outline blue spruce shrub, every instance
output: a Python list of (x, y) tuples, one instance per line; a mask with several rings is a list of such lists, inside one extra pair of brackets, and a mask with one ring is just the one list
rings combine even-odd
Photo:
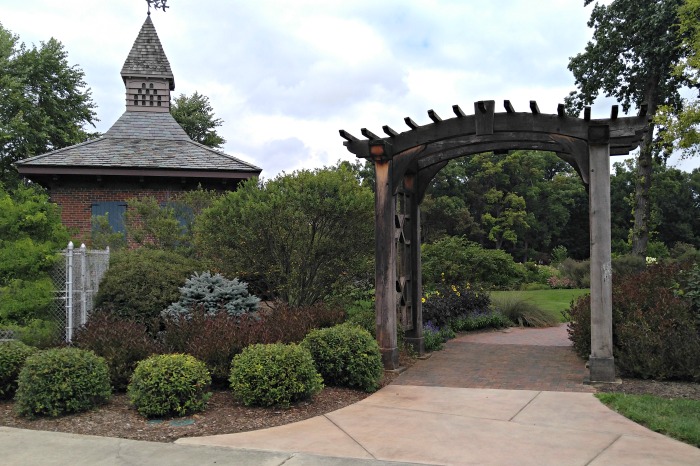
[(184, 286), (180, 288), (180, 299), (163, 311), (163, 317), (178, 319), (182, 317), (189, 318), (194, 308), (201, 309), (207, 315), (216, 315), (221, 312), (225, 312), (232, 317), (236, 317), (255, 311), (260, 300), (255, 296), (249, 293), (246, 282), (241, 282), (237, 279), (230, 280), (219, 274), (213, 274), (207, 271), (200, 274), (195, 273), (186, 281)]

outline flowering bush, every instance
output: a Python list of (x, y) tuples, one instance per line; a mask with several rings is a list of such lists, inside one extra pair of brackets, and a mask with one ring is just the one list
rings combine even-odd
[(575, 288), (576, 283), (572, 280), (566, 277), (560, 277), (552, 276), (547, 279), (547, 282), (551, 288), (558, 289), (566, 289)]
[(434, 293), (430, 293), (423, 298), (423, 321), (431, 323), (441, 328), (449, 325), (452, 320), (478, 312), (487, 310), (490, 305), (490, 297), (487, 292), (473, 290), (468, 282), (465, 287), (454, 285), (448, 285), (443, 281)]

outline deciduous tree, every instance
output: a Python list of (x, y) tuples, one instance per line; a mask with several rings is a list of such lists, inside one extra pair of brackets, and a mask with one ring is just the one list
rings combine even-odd
[(215, 118), (213, 109), (209, 101), (209, 98), (196, 92), (190, 96), (183, 94), (176, 98), (171, 107), (171, 113), (174, 119), (180, 124), (191, 139), (201, 144), (214, 148), (220, 148), (227, 141), (216, 133), (216, 128), (222, 125), (223, 121), (219, 118)]
[(93, 126), (96, 120), (95, 105), (84, 80), (84, 72), (76, 65), (69, 65), (66, 52), (62, 44), (53, 38), (29, 49), (18, 38), (0, 24), (0, 181), (9, 187), (17, 183), (18, 176), (13, 164), (20, 160), (82, 142), (97, 134), (88, 132), (83, 128), (88, 124)]
[[(567, 100), (570, 112), (578, 114), (584, 105), (590, 105), (601, 94), (619, 99), (624, 111), (647, 104), (649, 114), (653, 116), (660, 105), (666, 105), (676, 113), (681, 107), (680, 87), (689, 83), (684, 76), (672, 73), (675, 66), (688, 52), (683, 48), (678, 26), (678, 10), (684, 0), (639, 1), (635, 0), (615, 0), (606, 5), (595, 2), (588, 25), (593, 29), (593, 38), (586, 46), (585, 51), (570, 59), (568, 68), (573, 72), (578, 90), (571, 93)], [(650, 207), (649, 194), (652, 184), (652, 164), (654, 124), (650, 123), (648, 130), (641, 144), (638, 157), (634, 209), (634, 224), (632, 238), (632, 252), (638, 255), (645, 255), (649, 236)], [(591, 4), (594, 0), (584, 0), (584, 6)]]

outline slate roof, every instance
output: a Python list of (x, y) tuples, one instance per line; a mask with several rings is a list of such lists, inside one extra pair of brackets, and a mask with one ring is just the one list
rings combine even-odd
[(141, 112), (126, 111), (102, 137), (89, 141), (26, 159), (16, 164), (21, 173), (23, 169), (44, 168), (69, 168), (82, 169), (91, 168), (104, 169), (106, 175), (112, 168), (149, 170), (154, 169), (201, 171), (215, 171), (220, 173), (245, 172), (252, 176), (262, 172), (260, 168), (229, 155), (192, 141), (169, 113)]
[(164, 78), (170, 80), (170, 89), (174, 91), (174, 76), (150, 16), (148, 16), (143, 24), (141, 29), (123, 66), (121, 72), (122, 79), (129, 77), (151, 77)]

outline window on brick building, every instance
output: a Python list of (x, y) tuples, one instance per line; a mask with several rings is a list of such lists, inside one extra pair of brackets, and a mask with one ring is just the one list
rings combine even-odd
[(105, 216), (106, 214), (109, 224), (109, 225), (113, 232), (118, 233), (125, 233), (126, 231), (124, 219), (127, 205), (125, 202), (100, 202), (98, 203), (93, 203), (91, 213), (92, 217)]

